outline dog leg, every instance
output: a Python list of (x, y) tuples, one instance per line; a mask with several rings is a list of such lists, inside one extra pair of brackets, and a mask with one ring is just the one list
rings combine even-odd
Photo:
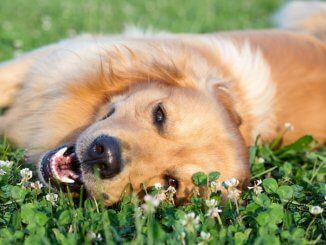
[(29, 62), (25, 61), (20, 61), (19, 59), (12, 61), (6, 62), (0, 65), (0, 95), (1, 93), (0, 100), (0, 107), (7, 107), (11, 105), (13, 101), (13, 99), (17, 91), (21, 85), (22, 80), (23, 81), (27, 68)]
[(14, 101), (15, 96), (18, 91), (22, 87), (26, 77), (29, 74), (31, 66), (38, 60), (53, 49), (46, 47), (35, 51), (29, 52), (20, 57), (6, 62), (0, 63), (0, 107), (10, 107)]
[(46, 47), (35, 51), (29, 52), (18, 58), (4, 62), (0, 63), (0, 108), (6, 108), (10, 109), (2, 115), (0, 115), (0, 136), (5, 135), (6, 133), (6, 128), (14, 121), (12, 120), (17, 118), (12, 116), (16, 113), (9, 113), (14, 106), (14, 102), (16, 97), (18, 93), (24, 85), (24, 83), (27, 79), (26, 78), (30, 72), (31, 68), (38, 59), (47, 53), (50, 49)]
[(4, 129), (6, 124), (5, 121), (5, 116), (0, 116), (0, 136), (4, 134)]

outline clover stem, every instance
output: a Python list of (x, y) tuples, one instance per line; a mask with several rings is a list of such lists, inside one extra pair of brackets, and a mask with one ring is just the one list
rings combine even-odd
[(309, 233), (310, 228), (316, 219), (316, 216), (314, 216), (314, 217), (310, 223), (309, 224), (307, 228), (305, 237), (307, 238)]
[(256, 174), (256, 175), (251, 177), (251, 179), (254, 179), (260, 176), (272, 171), (277, 168), (278, 168), (278, 166), (274, 166), (274, 167), (268, 169), (260, 173)]
[(217, 218), (218, 222), (222, 228), (223, 224), (219, 214), (217, 212)]
[(239, 215), (239, 209), (238, 205), (237, 200), (238, 199), (234, 198), (234, 202), (236, 207), (237, 215)]

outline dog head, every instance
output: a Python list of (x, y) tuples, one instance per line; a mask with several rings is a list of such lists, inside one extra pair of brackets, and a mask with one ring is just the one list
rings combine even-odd
[(207, 173), (214, 171), (220, 171), (222, 179), (234, 177), (244, 181), (249, 175), (246, 147), (234, 119), (219, 100), (215, 96), (190, 88), (175, 87), (152, 82), (134, 86), (127, 92), (113, 100), (101, 110), (98, 120), (91, 125), (79, 136), (74, 144), (62, 146), (45, 154), (41, 161), (41, 172), (45, 181), (51, 181), (55, 186), (57, 182), (63, 182), (75, 189), (77, 182), (82, 182), (89, 193), (94, 197), (103, 197), (108, 205), (118, 202), (127, 185), (131, 185), (134, 192), (139, 193), (145, 188), (150, 187), (159, 182), (164, 186), (174, 186), (177, 191), (176, 196), (177, 202), (184, 201), (190, 193), (193, 187), (191, 175), (200, 171)]

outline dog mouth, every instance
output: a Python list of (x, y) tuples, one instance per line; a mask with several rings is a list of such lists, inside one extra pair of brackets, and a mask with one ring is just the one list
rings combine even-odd
[(53, 150), (46, 153), (41, 160), (40, 168), (40, 172), (45, 182), (50, 184), (55, 187), (65, 189), (69, 186), (69, 189), (75, 191), (79, 190), (83, 182), (82, 181), (81, 165), (76, 155), (74, 145), (65, 145)]

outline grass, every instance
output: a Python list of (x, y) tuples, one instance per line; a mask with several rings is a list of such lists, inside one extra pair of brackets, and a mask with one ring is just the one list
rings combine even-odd
[[(11, 164), (1, 163), (0, 172), (0, 244), (62, 244), (93, 243), (172, 244), (217, 244), (284, 244), (325, 243), (325, 219), (315, 206), (325, 207), (326, 186), (325, 179), (326, 147), (315, 149), (316, 144), (311, 136), (304, 136), (293, 144), (279, 148), (275, 147), (276, 143), (262, 145), (258, 142), (249, 148), (252, 177), (251, 184), (255, 189), (245, 189), (238, 198), (237, 188), (230, 186), (226, 190), (234, 197), (222, 203), (220, 189), (226, 189), (226, 185), (219, 186), (218, 173), (198, 173), (192, 177), (197, 186), (190, 203), (184, 206), (175, 207), (169, 198), (159, 204), (147, 199), (144, 207), (135, 196), (125, 196), (119, 205), (106, 209), (99, 200), (85, 199), (75, 199), (69, 194), (58, 193), (57, 201), (50, 188), (35, 188), (35, 176), (30, 179), (27, 171), (22, 182), (21, 169), (28, 167), (32, 169), (33, 165), (24, 164), (23, 150), (13, 148), (4, 139), (0, 139), (0, 160), (10, 160)], [(83, 32), (104, 33), (121, 31), (126, 23), (178, 32), (204, 32), (234, 29), (270, 27), (270, 15), (281, 4), (280, 0), (257, 1), (252, 0), (244, 1), (233, 0), (175, 1), (170, 0), (136, 1), (62, 0), (50, 1), (42, 0), (16, 1), (2, 0), (0, 11), (0, 60), (8, 59), (23, 52), (60, 39)], [(174, 194), (162, 189), (149, 190), (152, 196)]]
[(166, 30), (174, 32), (212, 32), (222, 30), (253, 28), (265, 28), (271, 26), (270, 19), (271, 14), (283, 0), (247, 0), (243, 1), (233, 0), (190, 0), (186, 2), (178, 0), (106, 0), (37, 0), (21, 1), (1, 0), (0, 15), (0, 60), (7, 59), (22, 52), (77, 34), (86, 32), (95, 33), (106, 33), (119, 32), (123, 29), (125, 24), (133, 24), (145, 27), (152, 27), (159, 30)]
[[(222, 244), (306, 244), (325, 243), (325, 221), (317, 206), (324, 207), (326, 190), (325, 179), (326, 148), (315, 150), (315, 142), (311, 136), (305, 136), (292, 144), (272, 151), (271, 145), (256, 144), (250, 147), (250, 160), (254, 189), (245, 189), (238, 198), (239, 190), (229, 184), (218, 182), (219, 172), (198, 173), (193, 176), (193, 181), (197, 186), (193, 191), (191, 202), (187, 205), (176, 207), (168, 194), (174, 194), (161, 188), (148, 190), (152, 197), (164, 194), (167, 198), (159, 204), (149, 198), (142, 206), (135, 195), (125, 196), (116, 207), (107, 208), (102, 205), (100, 200), (89, 199), (85, 201), (81, 198), (76, 200), (69, 194), (58, 193), (57, 201), (51, 189), (45, 188), (37, 189), (33, 184), (35, 180), (25, 176), (25, 181), (21, 177), (22, 151), (11, 148), (6, 142), (1, 142), (0, 153), (3, 159), (10, 159), (13, 165), (1, 167), (7, 173), (0, 175), (0, 244), (51, 244), (104, 243), (161, 244), (193, 244), (201, 242), (205, 244), (218, 242)], [(221, 189), (227, 189), (230, 199), (221, 203)]]

